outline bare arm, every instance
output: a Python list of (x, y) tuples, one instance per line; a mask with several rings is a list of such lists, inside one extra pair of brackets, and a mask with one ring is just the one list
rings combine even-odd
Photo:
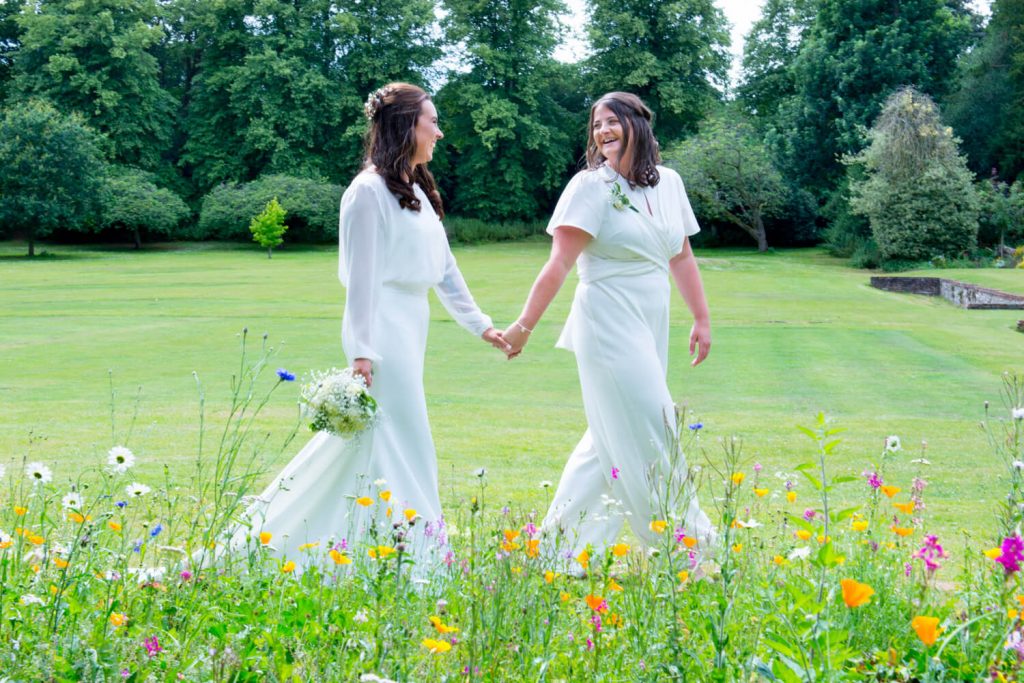
[(560, 226), (555, 230), (551, 254), (535, 280), (520, 316), (503, 334), (504, 339), (512, 348), (509, 354), (510, 358), (520, 353), (527, 342), (529, 334), (534, 328), (561, 287), (580, 254), (592, 238), (586, 231), (570, 226)]
[(707, 356), (710, 350), (711, 342), (710, 316), (701, 278), (688, 238), (684, 240), (682, 251), (670, 260), (670, 271), (677, 288), (684, 299), (694, 319), (691, 331), (689, 349), (691, 356), (697, 350), (697, 357), (691, 362), (692, 367), (700, 364)]

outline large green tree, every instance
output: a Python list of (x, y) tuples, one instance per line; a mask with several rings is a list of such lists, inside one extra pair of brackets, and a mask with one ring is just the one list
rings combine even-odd
[(0, 3), (0, 102), (4, 101), (12, 74), (13, 60), (20, 43), (20, 30), (16, 18), (22, 7), (22, 3), (14, 0), (7, 0)]
[(611, 90), (627, 90), (639, 96), (656, 112), (656, 133), (665, 141), (674, 140), (694, 131), (721, 95), (719, 89), (726, 84), (730, 58), (728, 51), (730, 41), (725, 16), (712, 0), (587, 0), (591, 16), (588, 31), (594, 52), (587, 66), (587, 79), (594, 97)]
[(882, 102), (897, 86), (912, 85), (935, 97), (942, 97), (951, 86), (957, 58), (972, 40), (975, 19), (962, 0), (819, 0), (815, 17), (792, 65), (795, 93), (780, 104), (774, 126), (786, 173), (805, 187), (814, 188), (820, 196), (826, 195), (844, 173), (838, 157), (859, 151), (865, 143), (864, 132), (881, 110)]
[(770, 121), (782, 101), (796, 93), (795, 75), (792, 68), (806, 34), (812, 23), (817, 2), (813, 0), (765, 0), (760, 17), (753, 25), (745, 37), (741, 82), (738, 88), (738, 99), (749, 111), (764, 122)]
[(0, 121), (0, 225), (7, 231), (26, 236), (28, 240), (28, 256), (34, 256), (35, 241), (51, 233), (55, 228), (84, 229), (87, 219), (96, 209), (103, 186), (105, 167), (97, 135), (87, 127), (79, 116), (61, 114), (47, 102), (31, 101), (7, 109)]
[(1019, 0), (995, 0), (992, 6), (992, 16), (980, 45), (963, 58), (959, 74), (959, 88), (945, 100), (948, 119), (961, 138), (972, 169), (988, 178), (993, 168), (998, 176), (1012, 181), (1024, 171), (1024, 3)]
[(573, 163), (573, 153), (585, 130), (579, 112), (568, 111), (553, 85), (565, 77), (565, 69), (551, 57), (558, 40), (557, 15), (563, 9), (559, 0), (444, 0), (447, 15), (445, 25), (449, 39), (464, 46), (467, 72), (454, 72), (437, 97), (446, 139), (445, 158), (452, 183), (449, 201), (453, 211), (489, 220), (532, 218), (547, 210)]
[(150, 52), (163, 35), (157, 21), (157, 6), (154, 0), (40, 0), (16, 17), (22, 31), (22, 43), (15, 60), (15, 98), (47, 98), (61, 111), (79, 113), (92, 128), (105, 135), (108, 154), (113, 161), (150, 169), (157, 167), (168, 143), (173, 99), (160, 87), (156, 57)]

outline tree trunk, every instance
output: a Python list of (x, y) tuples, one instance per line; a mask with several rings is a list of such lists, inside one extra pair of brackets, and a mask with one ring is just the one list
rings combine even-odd
[(140, 232), (137, 226), (133, 230), (134, 248), (137, 250), (141, 250), (142, 245)]
[(33, 237), (29, 237), (28, 254), (29, 257), (35, 257), (34, 241)]
[(268, 259), (271, 259), (272, 257), (272, 247), (268, 247)]
[(755, 221), (756, 235), (758, 246), (758, 251), (762, 253), (767, 251), (768, 246), (765, 227), (760, 212), (755, 213)]

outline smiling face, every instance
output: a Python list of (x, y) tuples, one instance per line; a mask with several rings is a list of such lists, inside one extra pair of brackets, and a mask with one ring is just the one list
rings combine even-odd
[(628, 122), (623, 122), (613, 110), (604, 104), (599, 104), (593, 111), (591, 127), (591, 135), (596, 149), (606, 160), (609, 166), (619, 172), (629, 168), (630, 161), (629, 136)]
[(423, 101), (414, 129), (414, 137), (415, 145), (410, 162), (413, 167), (429, 162), (432, 158), (436, 142), (444, 136), (438, 125), (438, 117), (436, 109), (432, 101), (428, 99)]

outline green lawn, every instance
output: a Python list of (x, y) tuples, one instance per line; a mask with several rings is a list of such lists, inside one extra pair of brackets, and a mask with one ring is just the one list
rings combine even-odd
[[(999, 495), (1002, 465), (993, 459), (977, 426), (985, 399), (999, 405), (1000, 372), (1024, 369), (1024, 336), (1013, 329), (1024, 311), (964, 311), (938, 299), (881, 292), (868, 287), (869, 272), (850, 269), (819, 250), (794, 250), (761, 255), (745, 250), (702, 250), (699, 255), (712, 310), (714, 345), (709, 361), (696, 370), (686, 364), (688, 317), (680, 298), (675, 306), (670, 383), (676, 399), (693, 407), (705, 425), (702, 440), (709, 458), (719, 457), (718, 438), (738, 435), (751, 462), (760, 461), (770, 476), (807, 459), (811, 444), (794, 429), (822, 409), (849, 430), (835, 460), (837, 468), (857, 475), (877, 457), (886, 435), (898, 434), (906, 447), (892, 481), (908, 489), (922, 440), (928, 440), (930, 526), (948, 532), (960, 527), (984, 533)], [(255, 341), (265, 332), (279, 353), (273, 364), (298, 372), (345, 363), (338, 340), (345, 293), (337, 282), (335, 249), (284, 249), (268, 261), (257, 248), (172, 245), (142, 251), (47, 247), (54, 257), (26, 260), (21, 242), (0, 244), (0, 448), (10, 476), (24, 456), (50, 462), (60, 480), (102, 460), (107, 449), (125, 436), (137, 389), (141, 387), (139, 418), (129, 444), (144, 463), (142, 476), (157, 474), (164, 463), (181, 475), (196, 452), (198, 402), (193, 371), (204, 381), (209, 414), (224, 410), (238, 356), (238, 334), (246, 325)], [(439, 456), (444, 497), (449, 502), (475, 485), (474, 468), (487, 467), (490, 498), (530, 507), (545, 505), (540, 480), (557, 480), (563, 461), (585, 428), (573, 357), (553, 347), (571, 298), (572, 284), (564, 288), (522, 357), (513, 363), (458, 328), (434, 300), (426, 374), (427, 397)], [(513, 319), (548, 251), (545, 240), (456, 249), (456, 255), (480, 305), (500, 323)], [(295, 385), (285, 385), (276, 392), (261, 424), (277, 444), (295, 424)], [(1024, 271), (932, 271), (1019, 293), (1024, 292)], [(108, 370), (112, 370), (117, 399), (114, 437), (111, 432)], [(839, 495), (860, 500), (859, 482)], [(286, 462), (295, 444), (268, 467)]]

